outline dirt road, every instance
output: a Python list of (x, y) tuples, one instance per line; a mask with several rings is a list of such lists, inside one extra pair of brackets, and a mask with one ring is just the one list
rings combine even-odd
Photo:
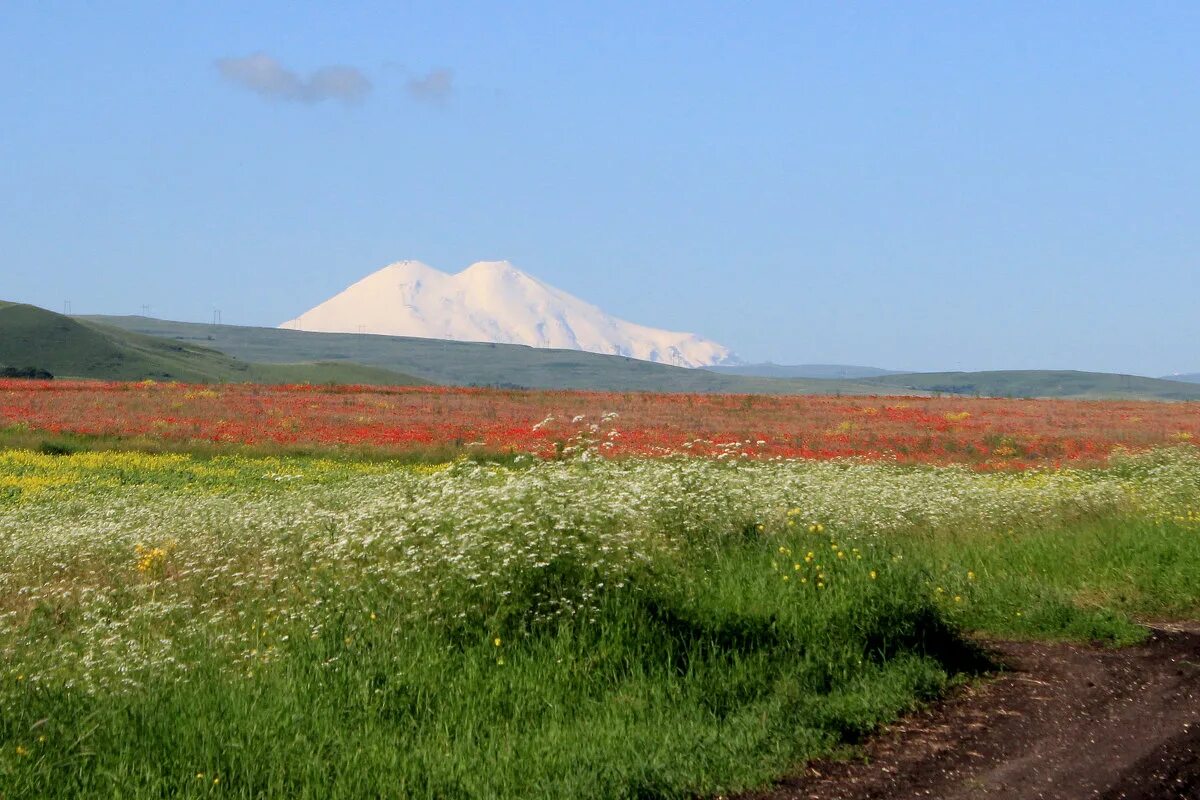
[(1153, 637), (1143, 646), (1118, 650), (1047, 643), (991, 643), (987, 646), (1011, 669), (996, 680), (965, 690), (938, 707), (911, 717), (880, 734), (865, 746), (865, 761), (819, 763), (771, 791), (750, 796), (755, 800), (864, 800), (868, 798), (916, 798), (1028, 800), (1175, 800), (1200, 797), (1200, 625), (1153, 627)]

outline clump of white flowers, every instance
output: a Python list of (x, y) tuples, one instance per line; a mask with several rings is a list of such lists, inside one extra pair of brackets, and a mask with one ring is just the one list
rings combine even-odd
[[(17, 487), (0, 499), (0, 666), (31, 681), (90, 690), (136, 688), (147, 680), (182, 679), (193, 665), (189, 652), (225, 653), (232, 673), (250, 672), (281, 657), (300, 629), (310, 638), (324, 637), (329, 620), (350, 613), (402, 631), (409, 625), (469, 626), (500, 617), (525, 627), (592, 614), (606, 592), (625, 590), (649, 566), (667, 564), (691, 543), (757, 530), (767, 537), (812, 524), (861, 538), (914, 531), (1005, 529), (1116, 514), (1167, 516), (1200, 505), (1200, 453), (1184, 449), (1117, 458), (1109, 469), (982, 473), (959, 467), (911, 467), (859, 462), (656, 459), (532, 460), (509, 466), (464, 461), (442, 466), (364, 465), (318, 460), (92, 454), (58, 457), (0, 453), (0, 485)], [(611, 418), (587, 428), (578, 453), (603, 445)], [(374, 603), (385, 603), (393, 613), (376, 621)]]

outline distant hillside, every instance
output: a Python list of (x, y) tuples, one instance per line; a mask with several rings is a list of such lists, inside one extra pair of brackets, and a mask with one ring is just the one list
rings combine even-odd
[(781, 378), (746, 376), (702, 369), (688, 369), (629, 358), (569, 350), (554, 350), (517, 345), (477, 343), (364, 334), (327, 333), (165, 321), (139, 317), (87, 317), (79, 319), (106, 329), (110, 326), (203, 350), (209, 348), (266, 370), (269, 365), (316, 361), (357, 370), (359, 365), (395, 372), (446, 385), (615, 391), (787, 394), (956, 394), (964, 396), (1106, 398), (1173, 400), (1200, 400), (1200, 384), (1114, 374), (1050, 370), (889, 374), (855, 379)]
[(311, 382), (367, 383), (404, 385), (421, 382), (409, 376), (373, 367), (343, 364), (297, 363), (264, 365), (248, 363), (224, 353), (195, 344), (163, 339), (66, 316), (30, 305), (0, 302), (0, 367), (43, 369), (58, 377), (92, 378), (111, 380), (176, 380), (191, 382), (248, 381), (272, 383)]
[(1116, 374), (1061, 370), (1007, 371), (920, 373), (898, 374), (860, 380), (860, 384), (876, 386), (881, 392), (893, 389), (919, 390), (934, 393), (1000, 397), (1049, 397), (1182, 400), (1200, 400), (1200, 386), (1178, 381)]
[(785, 379), (808, 378), (817, 379), (855, 379), (900, 374), (900, 371), (863, 366), (827, 364), (781, 365), (769, 363), (726, 366), (709, 366), (704, 369), (722, 374)]
[(1163, 380), (1167, 380), (1174, 381), (1192, 383), (1200, 383), (1200, 373), (1193, 373), (1189, 374), (1181, 374), (1177, 375), (1163, 376)]
[[(182, 342), (197, 343), (249, 361), (263, 363), (308, 360), (367, 364), (410, 374), (440, 384), (590, 390), (717, 393), (834, 394), (876, 394), (880, 389), (850, 381), (806, 379), (786, 380), (720, 374), (704, 370), (683, 368), (623, 357), (568, 350), (555, 350), (518, 345), (463, 342), (433, 339), (362, 334), (328, 333), (163, 321), (140, 317), (87, 317), (94, 321)], [(889, 389), (906, 395), (917, 392)]]

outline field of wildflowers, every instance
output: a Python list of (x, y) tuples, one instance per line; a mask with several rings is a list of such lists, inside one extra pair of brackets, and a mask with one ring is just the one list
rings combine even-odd
[[(964, 465), (905, 465), (881, 459), (600, 458), (614, 419), (596, 428), (575, 422), (556, 459), (409, 463), (314, 456), (0, 450), (0, 797), (695, 797), (757, 786), (861, 734), (985, 666), (963, 632), (1134, 641), (1136, 616), (1194, 616), (1200, 606), (1200, 453), (1192, 444), (1109, 456), (1102, 466), (983, 470)], [(10, 388), (4, 408), (31, 402), (43, 428), (74, 403), (80, 429), (95, 419), (131, 431), (173, 402), (218, 408), (257, 403), (260, 421), (310, 402), (330, 413), (358, 414), (369, 400), (383, 416), (425, 402), (433, 419), (456, 403), (499, 402), (489, 392), (414, 393), (225, 387), (193, 399), (194, 387), (116, 389), (64, 391), (36, 401)], [(1173, 406), (1128, 411), (1152, 419), (1159, 440), (1192, 424)], [(952, 425), (962, 425), (932, 400), (913, 406)], [(858, 402), (828, 398), (813, 407), (842, 415)], [(1074, 403), (1046, 426), (1069, 427)], [(968, 406), (972, 419), (1007, 408)], [(81, 411), (91, 402), (111, 403), (90, 417)], [(538, 407), (531, 428), (554, 411)]]
[(162, 449), (241, 446), (260, 453), (311, 451), (444, 458), (463, 453), (489, 455), (523, 453), (558, 455), (582, 434), (598, 440), (595, 452), (613, 456), (659, 456), (682, 453), (724, 458), (854, 458), (931, 464), (966, 463), (980, 469), (1022, 469), (1040, 465), (1097, 465), (1115, 450), (1200, 443), (1200, 404), (1121, 401), (1028, 400), (948, 398), (628, 394), (421, 387), (216, 385), (0, 380), (0, 441), (26, 445), (44, 436)]

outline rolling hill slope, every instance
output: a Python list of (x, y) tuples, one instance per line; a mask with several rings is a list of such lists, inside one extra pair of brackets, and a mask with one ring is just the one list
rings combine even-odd
[(302, 360), (366, 364), (419, 377), (438, 384), (623, 391), (727, 393), (826, 394), (894, 394), (923, 395), (932, 393), (1011, 397), (1122, 398), (1168, 400), (1200, 400), (1200, 384), (1103, 373), (1049, 370), (888, 374), (842, 379), (776, 377), (730, 374), (726, 369), (687, 369), (623, 357), (568, 350), (554, 350), (517, 345), (481, 343), (363, 334), (328, 333), (166, 321), (139, 317), (87, 317), (91, 321), (185, 343), (198, 344), (255, 363), (290, 362)]
[[(904, 373), (850, 379), (780, 378), (736, 375), (702, 369), (687, 369), (618, 356), (504, 344), (475, 343), (364, 334), (319, 333), (267, 328), (176, 322), (139, 317), (94, 316), (73, 318), (81, 327), (123, 342), (122, 335), (157, 354), (155, 362), (138, 370), (121, 361), (107, 375), (96, 369), (88, 376), (126, 378), (132, 373), (176, 372), (185, 380), (257, 380), (271, 382), (350, 382), (382, 384), (421, 381), (448, 385), (613, 391), (785, 394), (911, 395), (944, 394), (1003, 397), (1054, 397), (1096, 399), (1200, 400), (1200, 384), (1128, 375), (1058, 370)], [(62, 375), (73, 373), (20, 358), (12, 366), (41, 366)], [(0, 344), (0, 366), (10, 365)], [(51, 312), (36, 309), (43, 315), (62, 317)], [(168, 358), (170, 366), (163, 366), (160, 357)]]
[[(382, 335), (308, 332), (280, 329), (174, 322), (138, 317), (94, 316), (86, 320), (181, 342), (200, 344), (249, 361), (264, 363), (310, 359), (329, 362), (349, 361), (395, 370), (441, 384), (589, 390), (715, 393), (843, 394), (873, 394), (881, 390), (851, 381), (819, 380), (784, 380), (718, 374), (704, 370), (683, 368), (625, 357), (570, 350), (556, 350), (509, 344), (477, 343)], [(889, 389), (904, 395), (923, 392)]]
[(110, 380), (176, 380), (188, 382), (249, 381), (271, 383), (329, 382), (404, 385), (424, 382), (396, 372), (357, 364), (286, 363), (274, 364), (253, 364), (201, 345), (164, 339), (76, 319), (30, 305), (0, 302), (0, 366), (35, 367), (46, 370), (59, 377), (92, 378)]

